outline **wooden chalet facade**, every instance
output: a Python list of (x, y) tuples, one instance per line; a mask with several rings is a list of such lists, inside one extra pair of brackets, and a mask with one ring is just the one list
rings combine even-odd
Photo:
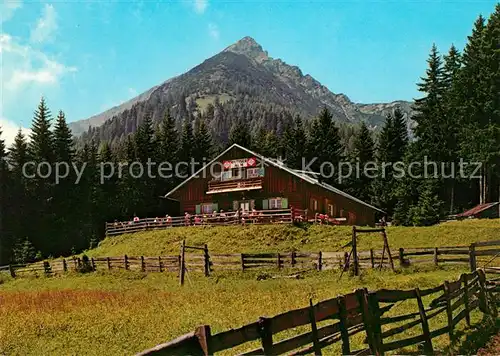
[(187, 212), (191, 214), (211, 214), (214, 210), (218, 212), (222, 210), (226, 212), (235, 211), (239, 208), (248, 211), (254, 209), (258, 210), (287, 209), (292, 208), (306, 211), (309, 218), (314, 217), (316, 213), (326, 214), (330, 217), (337, 218), (346, 218), (347, 223), (351, 225), (374, 225), (377, 215), (383, 215), (384, 212), (327, 184), (322, 183), (308, 175), (289, 168), (275, 160), (263, 157), (241, 146), (234, 144), (205, 166), (165, 195), (165, 198), (179, 201), (180, 214)]

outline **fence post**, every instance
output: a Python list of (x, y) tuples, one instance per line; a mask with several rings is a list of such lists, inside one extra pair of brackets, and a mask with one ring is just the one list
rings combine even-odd
[(129, 269), (128, 262), (128, 256), (126, 255), (124, 255), (124, 264), (125, 270), (128, 270)]
[(50, 265), (48, 261), (44, 261), (43, 264), (44, 269), (44, 273), (48, 275), (51, 273), (51, 269)]
[(430, 332), (427, 316), (426, 316), (424, 304), (423, 304), (419, 288), (415, 288), (415, 295), (417, 300), (422, 327), (423, 334), (424, 338), (424, 350), (428, 355), (434, 354)]
[(468, 278), (467, 274), (463, 273), (461, 277), (464, 287), (464, 295), (463, 297), (464, 301), (465, 317), (467, 325), (470, 327), (471, 324), (470, 317), (469, 296), (468, 293), (469, 293), (468, 284)]
[(482, 269), (478, 269), (479, 284), (480, 288), (479, 297), (479, 303), (480, 309), (483, 313), (487, 314), (491, 314), (491, 310), (490, 310), (486, 292), (485, 284), (486, 278), (483, 270)]
[(210, 341), (211, 337), (211, 333), (210, 326), (206, 325), (196, 327), (195, 334), (198, 339), (201, 348), (203, 352), (204, 356), (207, 356), (213, 354), (211, 351), (211, 343)]
[(15, 271), (12, 265), (13, 264), (9, 264), (9, 271), (12, 278), (15, 278), (16, 276)]
[(291, 253), (291, 264), (292, 268), (295, 267), (296, 261), (296, 253), (297, 252), (293, 251)]
[(404, 248), (399, 248), (399, 261), (400, 267), (403, 267), (405, 265), (404, 256)]
[(318, 256), (318, 260), (317, 269), (318, 271), (322, 271), (323, 267), (323, 260), (322, 253), (323, 252), (319, 251)]
[(339, 308), (339, 327), (341, 335), (342, 343), (342, 355), (349, 355), (351, 354), (349, 338), (348, 329), (347, 313), (345, 297), (340, 295), (337, 299), (337, 303)]
[(357, 289), (356, 293), (360, 306), (361, 314), (363, 322), (367, 336), (367, 340), (372, 354), (376, 355), (380, 355), (380, 351), (378, 350), (376, 341), (375, 340), (373, 330), (372, 319), (368, 303), (367, 296), (367, 289)]
[(322, 356), (321, 349), (321, 348), (319, 344), (319, 340), (317, 326), (315, 318), (315, 314), (314, 307), (311, 299), (310, 298), (309, 316), (311, 324), (312, 337), (313, 341), (314, 352), (315, 356), (318, 355)]
[(271, 325), (271, 319), (269, 319), (264, 317), (260, 317), (259, 320), (259, 332), (261, 339), (262, 346), (264, 353), (264, 355), (272, 355), (273, 340), (272, 336)]
[(91, 256), (91, 260), (92, 270), (95, 271), (96, 271), (96, 267), (94, 258), (92, 257)]
[(185, 240), (183, 240), (181, 244), (180, 263), (180, 268), (179, 275), (180, 283), (181, 287), (184, 283), (185, 275)]
[(241, 253), (241, 263), (242, 271), (246, 270), (245, 269), (245, 257), (243, 253)]
[(374, 253), (373, 249), (370, 249), (370, 256), (371, 268), (373, 269), (375, 265), (374, 257)]
[(435, 266), (438, 266), (438, 253), (439, 255), (438, 248), (436, 247), (434, 248), (433, 261)]
[(346, 252), (344, 252), (343, 270), (346, 271), (348, 271), (350, 267), (350, 265), (349, 254)]
[(453, 340), (453, 318), (451, 306), (450, 292), (449, 287), (449, 282), (445, 280), (444, 285), (444, 292), (446, 303), (446, 310), (448, 323), (448, 327), (450, 342)]
[(204, 273), (207, 278), (210, 274), (210, 258), (207, 244), (205, 244), (204, 247)]
[(140, 257), (141, 261), (141, 271), (144, 272), (145, 272), (145, 263), (144, 256), (142, 256)]
[(369, 293), (368, 296), (369, 309), (371, 313), (372, 318), (373, 332), (373, 336), (375, 344), (380, 354), (383, 354), (383, 341), (381, 324), (380, 319), (381, 315), (380, 310), (378, 299), (375, 293)]
[(107, 264), (108, 270), (111, 270), (111, 264), (110, 257), (106, 257)]
[(281, 256), (279, 252), (277, 254), (277, 266), (279, 270), (281, 267)]
[(81, 268), (81, 258), (77, 258), (77, 269)]
[(159, 268), (159, 272), (162, 272), (162, 263), (161, 256), (158, 256)]
[(359, 275), (359, 264), (357, 252), (357, 245), (356, 226), (353, 226), (352, 231), (352, 250), (354, 266), (354, 275), (357, 276)]
[(63, 272), (67, 272), (67, 263), (65, 259), (62, 260), (63, 268)]
[(475, 245), (473, 242), (469, 247), (469, 260), (471, 272), (473, 272), (477, 269), (475, 251)]

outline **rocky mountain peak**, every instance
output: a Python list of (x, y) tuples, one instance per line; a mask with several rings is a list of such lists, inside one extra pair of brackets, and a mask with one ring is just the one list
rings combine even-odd
[(235, 43), (231, 45), (224, 50), (226, 52), (231, 52), (244, 55), (259, 62), (259, 63), (269, 59), (268, 52), (263, 50), (262, 46), (255, 41), (252, 37), (246, 36), (241, 39)]

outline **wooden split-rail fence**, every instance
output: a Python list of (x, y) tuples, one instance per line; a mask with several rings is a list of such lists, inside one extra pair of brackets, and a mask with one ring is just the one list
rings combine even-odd
[[(174, 340), (142, 352), (137, 356), (186, 354), (195, 355), (212, 355), (229, 349), (233, 354), (248, 355), (300, 355), (309, 354), (322, 355), (322, 350), (339, 342), (342, 354), (365, 355), (382, 355), (387, 352), (402, 350), (416, 344), (426, 354), (433, 354), (435, 349), (433, 339), (447, 333), (451, 341), (455, 339), (455, 328), (462, 320), (471, 325), (471, 313), (477, 309), (495, 318), (497, 314), (497, 296), (500, 286), (496, 280), (487, 281), (483, 270), (479, 269), (471, 273), (461, 275), (460, 279), (427, 289), (399, 290), (381, 290), (370, 292), (365, 289), (358, 289), (353, 293), (326, 300), (313, 305), (312, 301), (306, 307), (289, 311), (272, 317), (262, 317), (257, 321), (238, 328), (213, 334), (209, 325), (200, 326), (193, 331)], [(410, 302), (415, 308), (402, 314), (395, 313), (399, 303), (404, 301)], [(354, 349), (353, 336), (359, 333), (364, 333), (364, 347)], [(277, 336), (284, 330), (297, 335), (285, 339)], [(308, 331), (304, 332), (304, 327), (309, 327)], [(442, 314), (446, 318), (437, 318)]]
[[(189, 272), (203, 273), (208, 277), (212, 272), (225, 271), (244, 271), (277, 269), (324, 270), (337, 270), (341, 271), (354, 270), (354, 263), (358, 263), (358, 268), (365, 269), (374, 269), (391, 268), (390, 260), (384, 250), (372, 249), (365, 251), (356, 251), (357, 259), (350, 257), (348, 251), (329, 251), (307, 252), (294, 251), (286, 253), (277, 252), (259, 253), (243, 253), (221, 254), (209, 252), (207, 245), (201, 246), (182, 246), (179, 255), (149, 256), (133, 256), (95, 257), (89, 258), (88, 263), (91, 271), (122, 270), (149, 272), (179, 272), (183, 270)], [(424, 264), (444, 265), (453, 264), (463, 264), (468, 265), (471, 271), (482, 268), (488, 273), (500, 273), (500, 240), (494, 241), (477, 242), (467, 246), (455, 246), (428, 248), (401, 248), (392, 250), (391, 256), (395, 264), (401, 267)], [(85, 262), (80, 258), (72, 258), (38, 262), (29, 264), (14, 264), (0, 267), (0, 273), (10, 272), (12, 277), (18, 277), (33, 273), (50, 275), (81, 270)]]
[(291, 224), (295, 222), (307, 222), (320, 224), (339, 225), (346, 224), (348, 220), (344, 217), (333, 218), (329, 218), (317, 213), (312, 215), (306, 210), (297, 209), (293, 208), (281, 209), (255, 210), (250, 212), (245, 212), (239, 215), (234, 212), (229, 212), (210, 214), (197, 214), (186, 216), (179, 216), (173, 217), (169, 216), (152, 218), (143, 218), (136, 221), (123, 221), (107, 222), (105, 225), (105, 232), (106, 236), (115, 236), (130, 233), (153, 230), (162, 230), (177, 227), (200, 227), (242, 225), (283, 224)]

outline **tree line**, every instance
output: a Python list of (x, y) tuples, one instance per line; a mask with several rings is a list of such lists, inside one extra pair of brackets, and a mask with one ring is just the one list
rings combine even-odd
[[(29, 139), (19, 131), (12, 145), (7, 148), (0, 134), (0, 264), (52, 256), (68, 255), (96, 245), (103, 236), (105, 222), (130, 219), (135, 214), (141, 217), (164, 215), (169, 210), (168, 201), (159, 198), (181, 182), (179, 178), (135, 178), (135, 172), (126, 171), (120, 179), (115, 175), (100, 184), (99, 164), (106, 162), (171, 162), (207, 161), (232, 144), (237, 143), (267, 157), (281, 157), (288, 167), (303, 170), (303, 160), (316, 159), (310, 168), (317, 173), (323, 162), (349, 162), (363, 166), (370, 162), (387, 163), (424, 161), (424, 157), (443, 164), (448, 171), (461, 160), (482, 162), (481, 179), (466, 179), (449, 175), (425, 179), (406, 176), (397, 178), (390, 174), (373, 178), (364, 174), (338, 181), (339, 172), (322, 180), (384, 210), (394, 223), (404, 225), (428, 225), (436, 223), (445, 215), (459, 212), (475, 204), (497, 200), (500, 192), (500, 4), (487, 20), (480, 15), (462, 53), (453, 45), (443, 57), (434, 45), (427, 61), (428, 67), (418, 86), (422, 96), (414, 104), (415, 114), (411, 119), (417, 123), (411, 140), (408, 135), (406, 117), (398, 108), (388, 115), (382, 128), (377, 131), (363, 123), (353, 126), (335, 122), (331, 113), (324, 107), (316, 118), (309, 119), (283, 111), (275, 112), (260, 107), (258, 125), (249, 127), (250, 117), (258, 113), (249, 109), (223, 127), (213, 127), (213, 118), (226, 108), (217, 100), (202, 111), (186, 101), (182, 121), (172, 115), (180, 106), (166, 107), (160, 121), (147, 111), (134, 133), (119, 138), (87, 136), (75, 139), (61, 110), (54, 119), (43, 97), (35, 112)], [(25, 173), (33, 174), (33, 166), (23, 173), (23, 167), (29, 161), (46, 163), (53, 168), (59, 161), (85, 170), (75, 185), (76, 172), (70, 171), (68, 176), (55, 185), (54, 176), (27, 178)]]

